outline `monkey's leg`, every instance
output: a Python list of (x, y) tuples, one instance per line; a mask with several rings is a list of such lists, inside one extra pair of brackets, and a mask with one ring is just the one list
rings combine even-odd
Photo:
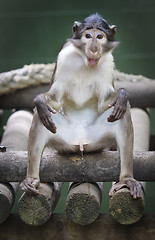
[(39, 186), (40, 181), (39, 176), (39, 172), (40, 162), (43, 150), (45, 146), (49, 140), (51, 133), (44, 127), (39, 118), (37, 114), (34, 114), (33, 120), (32, 123), (30, 130), (28, 144), (28, 158), (27, 175), (26, 179), (22, 182), (21, 186), (24, 191), (29, 192), (38, 193), (37, 187)]
[(129, 108), (128, 108), (125, 114), (123, 119), (122, 119), (117, 122), (115, 135), (117, 144), (120, 152), (121, 165), (121, 169), (120, 173), (119, 182), (113, 185), (109, 193), (110, 197), (111, 196), (117, 191), (126, 186), (130, 189), (130, 192), (134, 199), (135, 198), (140, 197), (142, 193), (142, 191), (140, 183), (133, 178), (133, 130)]
[[(132, 199), (131, 195), (129, 195), (129, 189), (127, 188), (123, 188), (116, 192), (110, 200), (110, 212), (113, 218), (117, 221), (122, 224), (131, 224), (137, 222), (142, 216), (144, 212), (144, 207), (145, 201), (144, 199), (145, 197), (143, 192), (143, 197), (141, 197), (135, 200)], [(148, 113), (141, 109), (136, 108), (132, 108), (131, 111), (134, 133), (134, 151), (148, 151), (149, 147), (149, 127), (150, 123)], [(143, 190), (144, 192), (145, 186), (145, 182), (141, 183), (144, 189)]]

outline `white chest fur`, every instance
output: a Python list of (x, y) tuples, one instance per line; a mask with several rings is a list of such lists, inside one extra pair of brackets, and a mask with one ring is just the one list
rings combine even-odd
[(72, 44), (66, 46), (68, 47), (63, 48), (59, 54), (58, 59), (57, 69), (55, 77), (55, 82), (59, 82), (62, 86), (61, 88), (65, 93), (67, 97), (71, 100), (79, 107), (83, 107), (90, 99), (94, 98), (99, 99), (98, 95), (102, 98), (102, 102), (106, 97), (109, 92), (113, 91), (112, 83), (113, 73), (113, 58), (111, 53), (106, 53), (99, 61), (98, 65), (93, 67), (86, 66), (86, 60), (84, 55), (82, 55), (81, 51)]

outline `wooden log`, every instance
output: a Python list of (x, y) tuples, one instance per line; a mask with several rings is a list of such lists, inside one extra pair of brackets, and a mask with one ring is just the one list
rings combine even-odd
[[(142, 197), (141, 197), (137, 199), (133, 199), (130, 193), (129, 189), (125, 188), (122, 189), (116, 192), (110, 200), (110, 204), (109, 206), (112, 217), (118, 222), (122, 224), (132, 224), (138, 221), (142, 216), (144, 212), (145, 199), (144, 198), (144, 192), (142, 193)], [(134, 151), (147, 151), (149, 147), (149, 136), (150, 122), (148, 114), (144, 110), (140, 109), (132, 109), (131, 113), (134, 130)], [(142, 183), (144, 188), (145, 187), (145, 183)]]
[[(107, 182), (118, 181), (120, 169), (120, 164), (119, 153), (114, 151), (106, 151), (101, 153), (91, 154), (85, 154), (82, 159), (81, 156), (73, 154), (71, 155), (67, 155), (65, 154), (61, 155), (54, 151), (50, 155), (45, 153), (42, 158), (40, 169), (40, 176), (42, 182), (101, 182)], [(27, 152), (23, 151), (8, 152), (0, 153), (0, 182), (10, 182), (8, 181), (20, 182), (24, 179), (26, 175), (27, 161)], [(140, 152), (134, 152), (134, 175), (137, 180), (142, 181), (155, 181), (155, 152)]]
[(47, 223), (42, 226), (34, 227), (25, 224), (21, 221), (17, 215), (11, 214), (8, 219), (4, 223), (0, 225), (0, 239), (13, 240), (21, 239), (24, 240), (36, 240), (34, 239), (43, 240), (85, 240), (83, 239), (92, 240), (112, 240), (116, 239), (123, 240), (127, 239), (134, 240), (154, 240), (155, 236), (155, 215), (145, 215), (141, 218), (139, 222), (132, 225), (127, 225), (129, 226), (119, 224), (113, 219), (109, 215), (101, 214), (94, 223), (89, 225), (85, 226), (78, 225), (71, 221), (63, 214), (53, 214)]
[(127, 89), (128, 93), (128, 97), (132, 108), (136, 107), (141, 108), (154, 108), (155, 106), (155, 81), (151, 80), (148, 82), (143, 81), (135, 82), (115, 82), (116, 90), (119, 88), (123, 88)]
[(133, 124), (134, 136), (134, 150), (135, 152), (140, 151), (147, 151), (149, 150), (150, 134), (150, 121), (149, 112), (146, 111), (148, 110), (145, 110), (137, 108), (133, 108), (132, 110), (131, 108), (131, 115)]
[(96, 220), (99, 214), (100, 207), (102, 198), (102, 193), (103, 183), (76, 183), (72, 183), (69, 190), (66, 203), (66, 214), (72, 221), (81, 225), (86, 225), (90, 224)]
[(47, 184), (41, 183), (39, 187), (39, 194), (34, 194), (23, 193), (23, 194), (19, 200), (18, 205), (18, 213), (23, 222), (30, 225), (35, 226), (39, 226), (43, 224), (48, 221), (52, 214), (58, 202), (60, 195), (61, 191), (62, 183), (55, 183)]
[(0, 207), (1, 205), (0, 210), (0, 223), (4, 222), (8, 217), (10, 213), (12, 207), (15, 200), (15, 195), (18, 189), (18, 184), (15, 184), (15, 185), (11, 183), (0, 183)]
[[(2, 137), (1, 145), (5, 146), (5, 149), (8, 151), (14, 150), (18, 151), (21, 150), (25, 151), (27, 150), (27, 146), (28, 134), (30, 126), (32, 119), (32, 114), (26, 111), (19, 111), (14, 113), (13, 113), (8, 120), (6, 126), (5, 131)], [(0, 223), (1, 223), (6, 220), (10, 213), (10, 212), (15, 200), (15, 196), (17, 192), (19, 187), (19, 183), (17, 182), (12, 182), (8, 183), (0, 183), (0, 205), (2, 206), (0, 209)]]
[(109, 208), (111, 216), (118, 222), (121, 224), (127, 225), (132, 224), (140, 220), (144, 212), (144, 196), (143, 194), (143, 198), (133, 199), (128, 188), (122, 188), (113, 195), (110, 200)]
[[(0, 87), (1, 85), (0, 91), (0, 95), (9, 94), (18, 90), (28, 88), (32, 86), (37, 86), (41, 84), (45, 84), (49, 85), (51, 78), (55, 66), (55, 62), (51, 64), (34, 64), (26, 65), (22, 68), (14, 70), (8, 72), (0, 73)], [(150, 79), (140, 75), (135, 75), (122, 73), (116, 70), (114, 72), (114, 79), (115, 81), (124, 82), (124, 81), (136, 83), (134, 82), (146, 82), (150, 80)]]
[[(27, 65), (23, 67), (23, 68), (0, 74), (0, 108), (5, 109), (15, 108), (20, 109), (26, 108), (33, 109), (33, 100), (36, 95), (42, 92), (48, 91), (51, 78), (52, 74), (55, 64), (30, 64), (32, 65)], [(129, 95), (129, 99), (132, 107), (139, 107), (143, 108), (150, 107), (155, 107), (155, 81), (152, 80), (140, 75), (135, 75), (122, 73), (116, 70), (114, 72), (114, 78), (116, 89), (122, 87), (127, 88)]]
[[(141, 82), (115, 82), (116, 90), (123, 87), (127, 89), (128, 91), (128, 95), (131, 106), (134, 107), (147, 108), (147, 107), (151, 108), (155, 107), (155, 81), (151, 80), (148, 82), (143, 81)], [(33, 102), (34, 97), (38, 94), (40, 93), (47, 92), (49, 88), (49, 84), (41, 84), (41, 85), (29, 87), (12, 93), (6, 94), (0, 96), (0, 108), (5, 109), (13, 109), (11, 108), (21, 109), (25, 108), (27, 109), (31, 109), (34, 107)]]
[(27, 151), (28, 141), (29, 130), (30, 128), (33, 116), (31, 112), (21, 110), (14, 113), (10, 116), (7, 122), (6, 128), (2, 138), (1, 144), (5, 146), (7, 151)]

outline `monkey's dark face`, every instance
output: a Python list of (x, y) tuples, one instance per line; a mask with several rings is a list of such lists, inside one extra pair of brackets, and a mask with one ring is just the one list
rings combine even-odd
[(81, 40), (85, 47), (85, 53), (87, 60), (87, 64), (89, 67), (93, 67), (97, 65), (100, 59), (107, 50), (108, 42), (106, 35), (103, 31), (96, 29), (87, 29), (89, 30), (85, 30), (82, 35)]

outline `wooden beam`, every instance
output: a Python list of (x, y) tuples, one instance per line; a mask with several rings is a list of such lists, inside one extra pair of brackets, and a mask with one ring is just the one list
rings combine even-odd
[[(36, 95), (40, 93), (48, 91), (51, 78), (52, 74), (55, 64), (30, 64), (32, 65), (27, 65), (20, 69), (18, 69), (8, 72), (0, 73), (0, 109), (9, 109), (14, 108), (21, 109), (25, 108), (32, 109), (33, 107), (33, 100)], [(127, 89), (129, 94), (129, 99), (132, 107), (137, 107), (144, 108), (148, 107), (150, 108), (155, 107), (155, 81), (140, 75), (135, 75), (123, 73), (116, 70), (114, 72), (114, 80), (116, 89), (123, 87)]]
[[(49, 85), (55, 66), (55, 63), (51, 63), (47, 64), (32, 64), (23, 66), (23, 68), (18, 69), (6, 72), (0, 73), (0, 95), (9, 94), (18, 90), (28, 88), (32, 86), (37, 86), (42, 84), (46, 84)], [(123, 73), (116, 70), (114, 72), (114, 81), (124, 82), (124, 81), (136, 83), (134, 82), (146, 82), (151, 80), (141, 75), (136, 75)]]
[(124, 88), (127, 89), (128, 93), (128, 95), (131, 106), (131, 107), (148, 108), (146, 107), (153, 108), (155, 107), (155, 81), (150, 81), (152, 80), (144, 82), (143, 81), (135, 82), (115, 82), (116, 89), (120, 88)]
[[(151, 108), (155, 107), (155, 81), (151, 80), (147, 82), (119, 82), (115, 82), (116, 89), (121, 88), (126, 88), (128, 91), (128, 95), (131, 106), (134, 107), (146, 108), (147, 107)], [(3, 109), (10, 109), (14, 108), (21, 109), (26, 108), (31, 109), (34, 107), (33, 104), (33, 100), (36, 95), (40, 93), (47, 92), (49, 88), (49, 84), (41, 84), (41, 85), (29, 87), (15, 92), (3, 95), (0, 96), (0, 108)]]
[(45, 224), (41, 226), (35, 227), (29, 226), (25, 224), (21, 221), (17, 215), (11, 215), (4, 223), (0, 225), (0, 239), (15, 240), (20, 239), (25, 240), (29, 239), (30, 240), (38, 239), (39, 240), (74, 240), (76, 239), (81, 240), (85, 239), (92, 240), (96, 239), (99, 240), (110, 240), (117, 239), (121, 240), (128, 239), (132, 240), (133, 239), (139, 240), (144, 239), (155, 240), (155, 215), (147, 215), (143, 216), (139, 222), (129, 226), (122, 225), (116, 222), (110, 215), (100, 214), (98, 218), (95, 222), (90, 225), (85, 226), (81, 226), (74, 223), (70, 220), (63, 214), (53, 214), (49, 221)]
[[(106, 182), (117, 181), (119, 176), (120, 168), (120, 164), (119, 153), (114, 151), (106, 151), (101, 153), (91, 154), (85, 154), (83, 158), (79, 155), (73, 154), (68, 155), (66, 154), (59, 154), (54, 150), (49, 154), (44, 154), (42, 160), (40, 170), (40, 176), (42, 182), (100, 182)], [(25, 178), (26, 174), (27, 158), (27, 152), (23, 151), (16, 151), (12, 152), (8, 152), (0, 153), (0, 182), (16, 181), (15, 182), (21, 181)], [(155, 152), (134, 152), (134, 175), (137, 180), (142, 181), (155, 181)]]

